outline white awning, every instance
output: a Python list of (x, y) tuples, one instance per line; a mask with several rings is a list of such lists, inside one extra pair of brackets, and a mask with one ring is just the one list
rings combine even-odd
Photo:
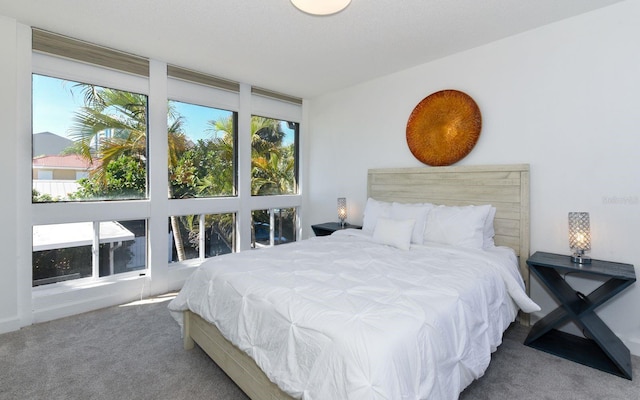
[[(39, 251), (63, 248), (92, 245), (94, 236), (93, 222), (82, 222), (78, 223), (74, 223), (43, 225), (33, 226), (33, 251)], [(99, 243), (109, 243), (134, 240), (136, 236), (116, 221), (106, 221), (99, 223), (100, 228)]]
[(46, 194), (50, 195), (54, 199), (67, 199), (70, 193), (74, 193), (79, 190), (79, 185), (77, 181), (73, 180), (46, 180), (42, 179), (40, 180), (34, 179), (31, 186), (41, 194)]

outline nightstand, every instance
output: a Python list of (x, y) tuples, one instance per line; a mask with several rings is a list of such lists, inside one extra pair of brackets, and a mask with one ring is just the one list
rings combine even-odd
[(329, 222), (325, 223), (312, 225), (313, 232), (317, 236), (325, 236), (330, 235), (334, 232), (338, 230), (350, 228), (353, 229), (361, 229), (361, 226), (349, 224), (346, 224), (343, 228), (340, 222)]
[[(527, 261), (530, 269), (550, 291), (560, 305), (533, 326), (524, 343), (526, 345), (615, 375), (632, 380), (632, 368), (629, 349), (625, 345), (597, 315), (594, 310), (636, 281), (634, 265), (595, 260), (588, 264), (577, 264), (572, 262), (569, 255), (562, 255), (540, 252), (536, 252)], [(585, 278), (604, 279), (604, 283), (587, 295), (573, 289), (563, 278), (569, 274), (574, 274)], [(554, 329), (572, 320), (584, 333), (584, 338)]]

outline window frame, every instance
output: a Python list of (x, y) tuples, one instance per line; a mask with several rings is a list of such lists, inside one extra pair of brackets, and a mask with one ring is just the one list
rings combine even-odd
[[(214, 108), (234, 113), (234, 126), (235, 130), (234, 141), (234, 170), (233, 172), (234, 180), (233, 184), (234, 188), (233, 194), (228, 196), (222, 196), (208, 197), (205, 199), (232, 197), (238, 197), (238, 180), (239, 170), (238, 166), (239, 158), (238, 140), (239, 132), (238, 124), (239, 104), (239, 94), (228, 91), (190, 82), (175, 78), (167, 77), (167, 100), (180, 102), (205, 107)], [(185, 199), (169, 199), (172, 201), (181, 201)]]
[[(147, 105), (146, 110), (149, 114), (149, 92), (147, 83), (147, 88), (143, 91), (135, 91), (127, 88), (113, 87), (118, 85), (93, 83), (94, 76), (99, 78), (95, 81), (109, 82), (109, 79), (141, 78), (148, 83), (148, 78), (138, 77), (134, 77), (128, 74), (86, 64), (80, 64), (76, 61), (61, 59), (50, 55), (36, 54), (43, 57), (35, 57), (41, 63), (48, 63), (45, 69), (51, 73), (41, 73), (36, 71), (40, 65), (35, 65), (31, 74), (32, 80), (34, 75), (38, 75), (50, 78), (71, 82), (89, 84), (105, 88), (142, 95), (147, 97)], [(94, 199), (62, 201), (66, 203), (107, 201), (106, 202), (120, 201), (124, 202), (142, 200), (148, 200), (149, 196), (149, 169), (148, 165), (145, 171), (146, 178), (145, 197), (141, 198), (107, 200), (99, 199)], [(134, 79), (129, 81), (140, 89), (142, 83), (140, 79)], [(147, 121), (146, 134), (149, 138), (149, 121)], [(79, 78), (72, 78), (65, 76), (68, 73)], [(146, 157), (149, 158), (148, 139)], [(101, 78), (100, 73), (105, 73), (106, 77)], [(33, 148), (33, 135), (31, 141), (31, 148)]]
[[(254, 117), (275, 120), (280, 122), (293, 123), (297, 124), (299, 126), (294, 131), (294, 172), (293, 193), (279, 194), (274, 196), (286, 195), (296, 195), (300, 194), (299, 177), (299, 172), (300, 168), (299, 163), (299, 151), (300, 147), (299, 142), (300, 123), (295, 121), (279, 119), (280, 118), (267, 117), (260, 115), (252, 114), (252, 118)], [(258, 197), (273, 196), (275, 195), (253, 195), (252, 193), (252, 197)], [(251, 178), (253, 183), (253, 175)]]
[[(234, 231), (235, 235), (235, 244), (234, 253), (240, 250), (238, 243), (239, 236), (237, 219), (240, 205), (238, 185), (239, 179), (239, 143), (238, 138), (239, 134), (238, 121), (240, 111), (240, 97), (239, 93), (185, 80), (166, 75), (167, 92), (167, 102), (170, 100), (207, 107), (215, 108), (233, 112), (235, 116), (234, 157), (234, 194), (229, 196), (205, 197), (182, 199), (167, 199), (169, 212), (167, 218), (172, 216), (222, 214), (236, 214)], [(196, 266), (206, 259), (201, 252), (199, 257), (182, 261), (168, 263), (168, 268), (173, 270), (182, 268)]]
[[(30, 231), (37, 225), (60, 224), (78, 222), (100, 222), (124, 220), (146, 220), (148, 227), (149, 211), (149, 198), (144, 199), (120, 200), (95, 200), (80, 202), (73, 202), (31, 203), (31, 210), (32, 217)], [(144, 95), (149, 99), (149, 78), (131, 74), (38, 52), (33, 52), (30, 78), (35, 74), (69, 81), (86, 83)], [(150, 268), (149, 255), (147, 251), (145, 269), (102, 277), (93, 275), (89, 277), (60, 282), (54, 286), (72, 288), (89, 284), (98, 281), (102, 282), (125, 279), (146, 274)], [(39, 291), (46, 292), (50, 290), (49, 285), (31, 287), (34, 292)], [(147, 168), (147, 194), (149, 190), (149, 168)], [(148, 122), (147, 131), (148, 136), (150, 130)], [(146, 107), (149, 113), (149, 100)], [(96, 272), (96, 266), (91, 269)]]
[[(170, 288), (179, 288), (191, 272), (205, 260), (200, 259), (171, 264), (167, 262), (166, 222), (171, 215), (188, 215), (236, 213), (236, 251), (250, 250), (251, 240), (249, 225), (252, 209), (296, 208), (296, 240), (301, 239), (300, 212), (303, 203), (302, 130), (302, 105), (252, 92), (252, 86), (240, 82), (238, 93), (167, 76), (167, 63), (149, 59), (149, 76), (140, 76), (31, 50), (29, 61), (24, 64), (30, 68), (22, 76), (24, 86), (31, 88), (32, 73), (142, 94), (148, 97), (147, 109), (148, 119), (147, 135), (149, 163), (147, 170), (147, 199), (52, 203), (30, 203), (25, 206), (31, 221), (26, 227), (31, 234), (33, 225), (77, 222), (145, 219), (147, 223), (147, 260), (146, 269), (99, 278), (87, 278), (36, 287), (29, 286), (34, 315), (47, 312), (51, 309), (64, 309), (70, 301), (73, 305), (69, 308), (77, 310), (91, 308), (80, 303), (102, 302), (98, 298), (113, 296), (124, 298), (131, 296), (132, 290), (140, 294), (146, 291), (160, 293)], [(166, 109), (168, 99), (237, 112), (236, 153), (236, 195), (231, 197), (180, 199), (168, 199)], [(270, 196), (251, 196), (250, 188), (251, 172), (251, 144), (243, 136), (248, 136), (251, 115), (259, 115), (300, 124), (296, 141), (297, 171), (297, 194)], [(74, 298), (73, 291), (91, 289), (90, 298)], [(111, 294), (104, 284), (118, 283), (118, 295)], [(45, 299), (65, 293), (53, 306)], [(23, 99), (30, 110), (31, 93)], [(34, 253), (30, 240), (28, 254)], [(142, 291), (136, 282), (142, 278)], [(22, 237), (33, 237), (23, 232)], [(26, 166), (26, 159), (20, 164)], [(26, 188), (26, 182), (20, 186)]]

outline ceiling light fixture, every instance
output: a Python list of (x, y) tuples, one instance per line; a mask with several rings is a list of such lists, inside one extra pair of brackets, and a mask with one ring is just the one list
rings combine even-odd
[(313, 15), (319, 15), (321, 16), (335, 14), (345, 9), (350, 4), (351, 0), (291, 0), (291, 2), (295, 7), (304, 12)]

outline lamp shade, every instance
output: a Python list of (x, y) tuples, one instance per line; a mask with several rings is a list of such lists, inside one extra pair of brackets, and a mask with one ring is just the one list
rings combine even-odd
[(314, 15), (329, 15), (337, 13), (343, 10), (350, 4), (351, 0), (291, 0), (291, 3), (300, 10), (306, 13)]
[(341, 197), (337, 199), (337, 206), (338, 216), (343, 225), (347, 217), (347, 211), (346, 198)]
[(571, 249), (575, 251), (586, 251), (591, 249), (590, 223), (589, 212), (569, 212), (568, 216), (569, 228), (569, 244)]

